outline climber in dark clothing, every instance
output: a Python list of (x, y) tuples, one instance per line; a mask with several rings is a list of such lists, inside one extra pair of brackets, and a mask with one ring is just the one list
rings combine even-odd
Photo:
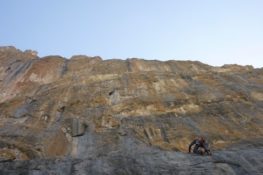
[(204, 155), (204, 153), (208, 153), (206, 154), (211, 155), (211, 153), (208, 147), (208, 144), (203, 137), (202, 137), (195, 139), (189, 146), (189, 153), (191, 153), (191, 147), (194, 145), (193, 153), (197, 154)]

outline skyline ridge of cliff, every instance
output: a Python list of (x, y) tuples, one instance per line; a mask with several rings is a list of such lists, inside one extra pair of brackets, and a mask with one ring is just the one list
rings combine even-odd
[[(12, 51), (14, 52), (31, 53), (35, 55), (37, 59), (38, 58), (44, 58), (52, 56), (55, 56), (60, 57), (64, 59), (73, 59), (77, 57), (83, 57), (90, 58), (97, 57), (102, 59), (103, 60), (116, 60), (114, 59), (120, 60), (135, 59), (139, 59), (151, 61), (159, 61), (163, 62), (170, 61), (191, 61), (196, 62), (194, 61), (200, 62), (202, 61), (197, 60), (192, 60), (195, 58), (187, 59), (169, 59), (163, 60), (165, 59), (151, 58), (132, 57), (122, 58), (113, 58), (105, 59), (98, 55), (91, 56), (84, 54), (80, 53), (72, 55), (73, 56), (66, 57), (62, 55), (58, 54), (50, 55), (44, 55), (40, 57), (37, 50), (25, 49), (24, 51), (15, 47), (16, 46), (9, 45), (11, 46), (0, 46), (0, 51), (8, 51), (8, 50), (12, 52)], [(262, 67), (250, 64), (242, 65), (238, 63), (226, 63), (220, 66), (213, 65), (208, 63), (203, 63), (211, 66), (218, 67), (233, 65), (244, 66), (250, 66), (261, 69)]]

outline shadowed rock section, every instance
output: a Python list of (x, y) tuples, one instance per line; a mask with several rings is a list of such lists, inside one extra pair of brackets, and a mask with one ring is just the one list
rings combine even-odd
[[(199, 62), (187, 61), (167, 61), (163, 62), (154, 60), (148, 61), (140, 59), (114, 60), (103, 60), (99, 57), (90, 57), (79, 55), (68, 59), (58, 56), (38, 57), (37, 52), (29, 50), (23, 52), (13, 47), (0, 47), (0, 174), (63, 174), (211, 174), (262, 174), (263, 141), (263, 69), (255, 69), (251, 66), (227, 65), (220, 67), (213, 67)], [(203, 157), (187, 154), (188, 145), (196, 135), (204, 135), (210, 143), (214, 154), (210, 157)]]

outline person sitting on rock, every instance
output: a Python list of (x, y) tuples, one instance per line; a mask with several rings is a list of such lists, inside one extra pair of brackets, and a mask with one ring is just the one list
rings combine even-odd
[(193, 145), (195, 145), (193, 151), (193, 153), (201, 155), (205, 155), (203, 154), (207, 153), (207, 155), (211, 155), (211, 152), (210, 152), (208, 144), (203, 137), (199, 137), (195, 139), (189, 146), (189, 153), (191, 153), (191, 149)]

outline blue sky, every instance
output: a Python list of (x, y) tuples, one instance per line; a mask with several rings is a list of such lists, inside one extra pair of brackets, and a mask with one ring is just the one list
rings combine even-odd
[(170, 60), (168, 59), (181, 60), (197, 60), (212, 65), (219, 66), (225, 64), (231, 64), (252, 65), (255, 67), (263, 67), (263, 0), (11, 0), (10, 0), (0, 0), (0, 19), (1, 23), (0, 32), (0, 45), (12, 45), (22, 50), (29, 49), (37, 50), (40, 56), (52, 55), (57, 54), (66, 57), (70, 57), (76, 54), (83, 54), (91, 56), (98, 55), (105, 59), (118, 58), (124, 59), (133, 57), (149, 59)]

